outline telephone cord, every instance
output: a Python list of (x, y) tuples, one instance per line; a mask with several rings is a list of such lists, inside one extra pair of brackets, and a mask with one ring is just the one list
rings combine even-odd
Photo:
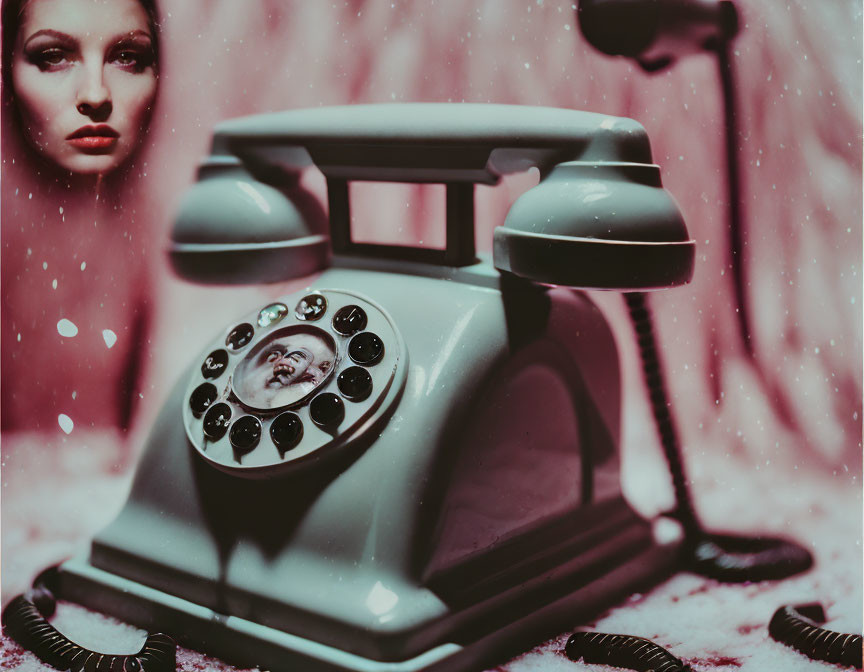
[(783, 579), (807, 570), (812, 566), (813, 557), (805, 548), (790, 540), (764, 536), (752, 537), (710, 533), (703, 529), (694, 505), (685, 470), (680, 442), (667, 391), (654, 331), (653, 318), (644, 292), (625, 293), (631, 321), (637, 336), (644, 380), (649, 392), (653, 415), (671, 477), (676, 499), (675, 509), (667, 515), (678, 520), (682, 525), (684, 532), (682, 555), (685, 568), (695, 573), (724, 582), (739, 582)]
[(581, 659), (588, 664), (597, 664), (629, 669), (641, 672), (692, 672), (692, 668), (659, 645), (647, 639), (628, 635), (596, 632), (576, 632), (567, 641), (564, 651), (569, 660), (577, 661)]
[(842, 633), (818, 627), (827, 620), (823, 607), (818, 603), (798, 605), (787, 605), (779, 608), (774, 614), (769, 624), (769, 634), (775, 640), (797, 650), (812, 659), (848, 666), (853, 666), (857, 669), (862, 669), (862, 635)]
[[(862, 636), (858, 634), (842, 633), (820, 627), (826, 620), (825, 612), (820, 602), (800, 605), (785, 605), (776, 610), (768, 626), (768, 631), (772, 639), (796, 650), (813, 660), (825, 662), (862, 669)], [(566, 642), (564, 653), (570, 660), (611, 666), (644, 672), (692, 672), (693, 668), (661, 646), (647, 639), (635, 636), (597, 632), (576, 632)]]
[(174, 672), (176, 668), (176, 644), (170, 636), (162, 633), (148, 634), (140, 650), (131, 654), (105, 654), (82, 647), (61, 633), (48, 622), (56, 608), (56, 600), (52, 589), (57, 573), (57, 567), (52, 567), (42, 572), (35, 580), (31, 590), (12, 599), (2, 612), (2, 622), (4, 633), (26, 649), (32, 652), (43, 662), (59, 670), (73, 672)]

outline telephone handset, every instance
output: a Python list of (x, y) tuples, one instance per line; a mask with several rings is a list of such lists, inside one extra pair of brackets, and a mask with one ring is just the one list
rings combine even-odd
[[(327, 178), (332, 254), (398, 259), (454, 267), (475, 265), (473, 184), (495, 184), (502, 175), (539, 168), (541, 182), (518, 199), (495, 234), (494, 264), (497, 269), (541, 283), (600, 289), (645, 289), (671, 286), (690, 281), (695, 243), (690, 239), (676, 205), (661, 185), (659, 167), (652, 164), (650, 146), (643, 128), (632, 120), (570, 110), (499, 105), (457, 104), (401, 104), (335, 107), (260, 115), (222, 123), (216, 130), (210, 157), (200, 166), (199, 181), (186, 196), (175, 224), (171, 252), (178, 273), (200, 281), (243, 282), (273, 281), (306, 275), (327, 265), (325, 240), (312, 229), (296, 206), (291, 190), (301, 169), (314, 163)], [(358, 243), (351, 240), (348, 181), (440, 182), (447, 185), (446, 250), (403, 248)]]
[[(695, 253), (677, 206), (662, 187), (643, 127), (629, 120), (569, 110), (466, 104), (396, 104), (299, 110), (229, 121), (217, 127), (210, 155), (180, 207), (169, 251), (179, 274), (206, 283), (275, 282), (323, 271), (306, 290), (259, 306), (225, 323), (171, 394), (144, 449), (129, 498), (119, 516), (93, 540), (89, 555), (61, 565), (56, 585), (63, 596), (132, 622), (176, 633), (183, 642), (239, 664), (281, 669), (376, 671), (467, 670), (501, 659), (558, 632), (678, 567), (692, 537), (662, 537), (627, 505), (620, 490), (618, 450), (621, 395), (614, 338), (601, 313), (578, 288), (629, 290), (658, 289), (688, 282)], [(440, 182), (446, 184), (446, 248), (442, 250), (367, 244), (352, 241), (348, 182), (352, 181)], [(476, 258), (472, 185), (538, 167), (541, 181), (517, 200), (495, 233), (493, 264)], [(318, 210), (299, 185), (299, 172), (313, 163), (327, 178), (330, 238), (319, 229)], [(657, 359), (637, 290), (631, 306), (656, 375)], [(672, 460), (682, 511), (690, 504), (682, 471)], [(651, 398), (664, 394), (661, 378)]]

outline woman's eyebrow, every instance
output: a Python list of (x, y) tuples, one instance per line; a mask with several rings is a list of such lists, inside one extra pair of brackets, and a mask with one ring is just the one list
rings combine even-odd
[(39, 37), (44, 36), (50, 37), (70, 44), (74, 44), (75, 40), (71, 35), (51, 29), (42, 29), (37, 31), (25, 40), (24, 44), (25, 48), (30, 42)]
[(125, 32), (114, 36), (109, 42), (114, 44), (129, 40), (137, 40), (137, 38), (143, 38), (150, 42), (152, 41), (152, 37), (147, 31), (140, 29), (136, 29), (131, 31)]

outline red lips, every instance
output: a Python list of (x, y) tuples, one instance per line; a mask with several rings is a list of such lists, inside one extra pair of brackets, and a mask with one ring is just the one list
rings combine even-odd
[(106, 124), (83, 126), (67, 136), (66, 140), (69, 144), (83, 152), (89, 154), (100, 154), (111, 153), (118, 142), (119, 134), (113, 128)]

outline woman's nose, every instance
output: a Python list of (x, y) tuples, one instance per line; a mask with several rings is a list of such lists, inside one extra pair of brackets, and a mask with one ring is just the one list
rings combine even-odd
[(79, 113), (88, 117), (95, 122), (102, 122), (107, 120), (113, 109), (110, 90), (105, 83), (101, 64), (91, 66), (85, 66), (82, 81), (77, 94), (76, 106)]

